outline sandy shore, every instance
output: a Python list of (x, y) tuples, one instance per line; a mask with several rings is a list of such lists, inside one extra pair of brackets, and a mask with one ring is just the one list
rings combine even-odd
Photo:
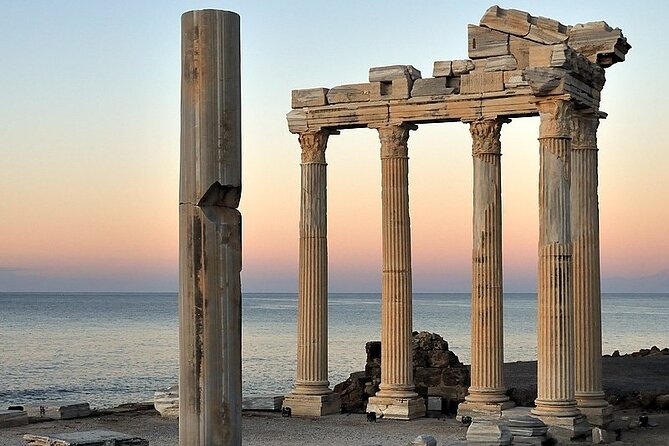
[[(433, 435), (441, 446), (452, 440), (463, 439), (467, 428), (452, 418), (424, 418), (408, 422), (389, 420), (380, 420), (375, 423), (367, 422), (364, 414), (336, 415), (320, 418), (283, 418), (277, 413), (246, 412), (243, 417), (243, 444), (248, 445), (296, 446), (301, 445), (363, 446), (371, 445), (392, 446), (404, 446), (420, 434)], [(25, 446), (22, 436), (26, 433), (39, 434), (101, 429), (118, 431), (135, 435), (149, 440), (151, 446), (178, 446), (178, 421), (161, 418), (153, 409), (142, 411), (122, 412), (73, 420), (53, 421), (0, 430), (0, 446)], [(669, 446), (669, 413), (652, 412), (648, 415), (652, 423), (657, 423), (658, 427), (633, 429), (622, 433), (622, 442), (612, 443), (619, 445)], [(626, 416), (636, 418), (642, 412), (638, 410), (618, 411), (615, 417)], [(574, 444), (588, 445), (586, 441)]]

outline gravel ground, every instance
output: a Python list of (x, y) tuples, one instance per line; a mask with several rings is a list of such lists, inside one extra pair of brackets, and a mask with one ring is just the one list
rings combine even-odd
[[(243, 422), (243, 445), (281, 446), (286, 445), (296, 446), (304, 445), (359, 446), (375, 445), (390, 446), (404, 446), (420, 434), (434, 435), (440, 445), (447, 444), (450, 440), (463, 439), (467, 430), (463, 425), (450, 418), (424, 418), (408, 422), (389, 420), (380, 420), (375, 423), (367, 423), (365, 415), (336, 415), (320, 418), (282, 418), (278, 413), (244, 413)], [(26, 433), (38, 434), (101, 429), (118, 431), (139, 436), (149, 440), (151, 446), (178, 446), (178, 421), (162, 419), (153, 409), (144, 411), (117, 413), (74, 420), (53, 421), (0, 430), (0, 446), (26, 446), (21, 436)], [(649, 413), (650, 421), (659, 425), (653, 428), (639, 428), (621, 433), (623, 442), (612, 443), (616, 445), (669, 446), (669, 413)], [(615, 413), (617, 417), (623, 416), (638, 417), (639, 411), (629, 410)], [(584, 441), (576, 444), (585, 445), (590, 443)]]

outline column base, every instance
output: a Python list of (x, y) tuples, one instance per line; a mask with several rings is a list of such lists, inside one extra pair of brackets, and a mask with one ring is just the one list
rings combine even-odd
[(515, 403), (509, 400), (501, 402), (466, 401), (458, 404), (458, 408), (456, 418), (460, 422), (463, 416), (467, 416), (474, 418), (484, 416), (496, 415), (501, 416), (503, 410), (506, 410), (515, 407)]
[(588, 422), (592, 425), (600, 427), (605, 427), (609, 425), (613, 420), (613, 407), (607, 403), (606, 406), (594, 407), (583, 407), (579, 405), (578, 407), (581, 413), (586, 417)]
[(305, 416), (317, 417), (339, 413), (341, 409), (341, 402), (340, 395), (336, 393), (331, 393), (323, 395), (307, 395), (290, 393), (284, 397), (282, 408), (290, 408), (292, 416)]
[(564, 417), (560, 416), (541, 416), (535, 415), (548, 426), (548, 432), (549, 436), (553, 437), (559, 441), (567, 441), (585, 437), (586, 436), (591, 433), (591, 427), (584, 416), (579, 414), (575, 416), (568, 416)]
[(425, 402), (422, 397), (404, 398), (387, 397), (379, 396), (375, 396), (368, 399), (366, 413), (374, 412), (380, 417), (390, 419), (405, 420), (409, 420), (425, 416), (426, 412)]

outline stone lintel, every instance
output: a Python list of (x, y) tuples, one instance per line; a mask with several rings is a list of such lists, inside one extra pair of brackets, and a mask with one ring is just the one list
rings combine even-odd
[(425, 416), (426, 412), (425, 401), (420, 397), (406, 399), (387, 397), (381, 397), (375, 396), (369, 398), (367, 405), (366, 412), (368, 413), (375, 412), (377, 417), (382, 417), (388, 419), (409, 420)]
[(324, 395), (306, 395), (290, 393), (283, 398), (283, 408), (291, 408), (291, 416), (317, 417), (339, 413), (341, 408), (341, 400), (339, 394), (331, 393)]
[(327, 94), (330, 89), (324, 88), (310, 88), (308, 89), (302, 89), (292, 90), (291, 95), (291, 107), (294, 109), (305, 107), (327, 105)]

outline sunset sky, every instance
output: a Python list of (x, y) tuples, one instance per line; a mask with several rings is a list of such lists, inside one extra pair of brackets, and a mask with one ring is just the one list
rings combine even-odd
[[(285, 118), (292, 89), (366, 82), (369, 67), (411, 63), (429, 78), (434, 60), (467, 58), (467, 23), (477, 23), (491, 1), (282, 1), (101, 1), (3, 0), (0, 18), (0, 121), (0, 291), (177, 291), (180, 70), (180, 14), (189, 9), (220, 8), (240, 13), (242, 28), (243, 166), (243, 289), (247, 292), (292, 292), (296, 290), (299, 201), (299, 147), (296, 136), (288, 132)], [(669, 3), (660, 0), (643, 2), (613, 1), (508, 2), (500, 4), (571, 24), (600, 20), (622, 29), (632, 46), (626, 62), (608, 68), (601, 109), (610, 114), (599, 129), (602, 282), (604, 292), (669, 292), (669, 125), (664, 108), (668, 103), (667, 22)], [(472, 144), (466, 124), (422, 125), (409, 139), (414, 291), (421, 292), (469, 292), (471, 262)], [(379, 142), (374, 130), (349, 130), (331, 138), (328, 146), (330, 287), (333, 292), (380, 291), (381, 217)], [(536, 288), (537, 238), (538, 118), (523, 118), (503, 126), (502, 157), (505, 290), (509, 292), (533, 292)]]

